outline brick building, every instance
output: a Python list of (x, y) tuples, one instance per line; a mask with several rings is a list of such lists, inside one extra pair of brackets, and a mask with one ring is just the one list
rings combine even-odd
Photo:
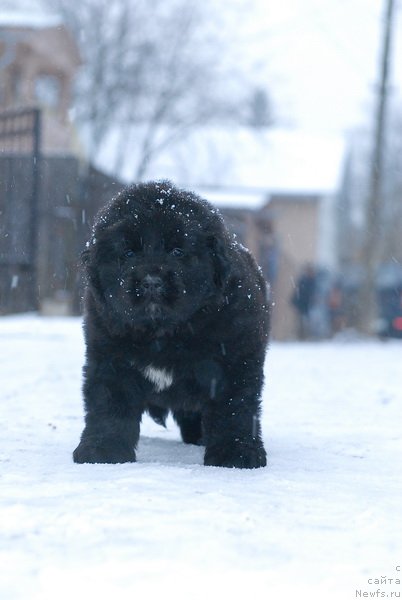
[(35, 106), (43, 110), (42, 151), (43, 155), (65, 155), (74, 154), (77, 150), (77, 137), (68, 116), (68, 111), (71, 105), (72, 90), (74, 79), (81, 62), (77, 45), (58, 17), (32, 13), (28, 14), (16, 12), (1, 12), (0, 17), (0, 110), (12, 110)]

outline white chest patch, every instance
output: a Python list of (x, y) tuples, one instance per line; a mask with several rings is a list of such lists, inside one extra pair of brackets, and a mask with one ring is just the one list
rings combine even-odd
[(173, 381), (173, 374), (164, 369), (159, 369), (150, 365), (142, 370), (145, 377), (154, 384), (157, 392), (163, 391), (167, 389), (172, 385)]

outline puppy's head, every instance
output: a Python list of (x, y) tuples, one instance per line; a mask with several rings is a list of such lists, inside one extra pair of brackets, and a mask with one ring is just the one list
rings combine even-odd
[(83, 256), (87, 271), (89, 288), (100, 312), (117, 327), (163, 331), (174, 329), (179, 324), (190, 320), (193, 315), (204, 308), (220, 303), (230, 269), (230, 262), (228, 257), (229, 237), (219, 214), (207, 203), (192, 194), (178, 190), (167, 182), (136, 185), (127, 189), (109, 204), (98, 216), (92, 238)]

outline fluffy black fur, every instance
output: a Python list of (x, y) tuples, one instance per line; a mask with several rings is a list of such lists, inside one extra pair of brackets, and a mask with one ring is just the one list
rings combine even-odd
[(264, 359), (268, 336), (268, 305), (265, 282), (251, 254), (235, 241), (226, 228), (220, 215), (211, 205), (194, 194), (175, 188), (168, 182), (152, 182), (127, 188), (108, 204), (97, 216), (92, 236), (83, 255), (87, 279), (85, 299), (85, 333), (87, 349), (84, 373), (85, 428), (73, 456), (76, 463), (118, 463), (135, 461), (135, 450), (139, 437), (141, 416), (145, 410), (159, 423), (164, 425), (169, 409), (179, 425), (184, 443), (205, 444), (205, 464), (226, 467), (253, 468), (266, 466), (266, 454), (262, 443), (259, 418)]

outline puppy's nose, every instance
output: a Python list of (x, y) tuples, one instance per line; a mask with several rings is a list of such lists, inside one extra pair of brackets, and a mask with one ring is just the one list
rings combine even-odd
[(146, 295), (153, 296), (161, 294), (163, 284), (162, 280), (159, 276), (153, 275), (147, 275), (142, 281), (141, 286), (143, 291)]

